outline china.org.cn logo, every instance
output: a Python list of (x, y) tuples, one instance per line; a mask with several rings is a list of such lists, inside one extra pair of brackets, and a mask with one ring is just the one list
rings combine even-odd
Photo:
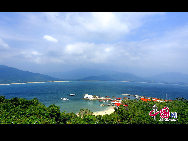
[(174, 121), (178, 120), (177, 117), (177, 112), (169, 112), (169, 108), (167, 107), (162, 108), (159, 112), (157, 109), (157, 107), (155, 104), (153, 107), (153, 110), (149, 112), (149, 115), (154, 117), (154, 120), (156, 120), (156, 115), (159, 114), (160, 114), (160, 120), (158, 121)]

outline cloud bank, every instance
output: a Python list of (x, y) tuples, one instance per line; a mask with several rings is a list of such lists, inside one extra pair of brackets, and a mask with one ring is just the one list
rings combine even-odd
[(143, 12), (137, 13), (115, 12), (93, 12), (77, 13), (73, 12), (69, 13), (59, 13), (53, 12), (47, 13), (42, 12), (38, 13), (1, 13), (0, 16), (3, 22), (0, 23), (0, 63), (3, 64), (22, 68), (28, 70), (39, 72), (43, 72), (44, 70), (40, 66), (45, 66), (45, 70), (46, 71), (54, 71), (54, 72), (66, 70), (66, 68), (73, 69), (77, 67), (102, 67), (111, 67), (120, 71), (129, 71), (140, 74), (147, 74), (150, 72), (156, 73), (166, 71), (177, 71), (185, 73), (188, 71), (187, 60), (188, 59), (187, 55), (188, 49), (187, 45), (188, 31), (188, 21), (181, 22), (182, 19), (178, 19), (179, 23), (175, 25), (169, 24), (176, 18), (168, 18), (173, 16), (168, 13), (154, 13)]

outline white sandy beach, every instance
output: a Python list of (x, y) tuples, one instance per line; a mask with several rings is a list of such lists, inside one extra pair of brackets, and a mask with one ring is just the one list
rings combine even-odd
[[(93, 112), (93, 115), (97, 116), (98, 115), (102, 115), (103, 116), (104, 115), (113, 113), (115, 110), (114, 111), (114, 106), (111, 106), (106, 109), (101, 111), (99, 111)], [(78, 116), (78, 113), (75, 114)]]
[(1, 85), (11, 85), (9, 84), (0, 84)]
[(102, 111), (93, 112), (93, 115), (101, 115), (110, 114), (114, 112), (114, 108), (115, 107), (111, 106), (110, 107)]
[(12, 84), (27, 84), (25, 83), (9, 83)]
[(29, 83), (47, 83), (45, 82), (26, 82)]
[(52, 81), (55, 82), (71, 82), (69, 81)]
[(1, 85), (7, 85), (18, 84), (22, 84), (35, 83), (33, 84), (41, 83), (54, 82), (72, 82), (70, 81), (49, 81), (45, 82), (30, 82), (20, 83), (16, 83), (4, 84), (0, 84)]

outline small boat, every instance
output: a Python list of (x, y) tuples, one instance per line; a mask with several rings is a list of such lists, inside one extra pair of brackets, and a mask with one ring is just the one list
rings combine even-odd
[(70, 100), (67, 98), (60, 98), (65, 101), (66, 100)]
[(125, 95), (130, 96), (132, 94), (122, 94), (120, 95)]
[(69, 96), (75, 96), (75, 94), (69, 94)]

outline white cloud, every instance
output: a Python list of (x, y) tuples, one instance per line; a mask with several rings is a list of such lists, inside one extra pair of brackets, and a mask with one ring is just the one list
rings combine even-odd
[[(17, 59), (22, 55), (22, 60), (31, 61), (35, 63), (53, 64), (54, 63), (62, 63), (74, 66), (76, 64), (110, 64), (118, 65), (123, 67), (152, 68), (173, 68), (175, 64), (184, 68), (188, 68), (186, 64), (188, 49), (187, 45), (188, 31), (188, 26), (180, 28), (174, 29), (171, 28), (171, 31), (157, 31), (156, 37), (145, 36), (149, 31), (154, 32), (151, 30), (157, 28), (152, 26), (153, 22), (155, 22), (154, 18), (158, 18), (165, 14), (164, 13), (122, 12), (91, 12), (79, 13), (75, 12), (69, 13), (40, 13), (23, 13), (27, 18), (22, 18), (25, 20), (18, 20), (23, 23), (20, 26), (21, 31), (14, 27), (6, 27), (0, 26), (0, 49), (4, 51), (4, 52), (0, 52), (0, 58), (7, 58), (8, 55), (13, 56), (10, 60), (16, 58), (16, 53), (18, 54)], [(9, 45), (15, 49), (5, 54), (5, 50), (10, 48)], [(57, 44), (53, 44), (53, 49), (51, 44), (45, 44), (44, 39), (45, 40), (54, 43), (59, 43)], [(23, 38), (28, 40), (19, 40)], [(44, 40), (43, 40), (41, 40), (42, 35)], [(125, 38), (129, 36), (129, 39)], [(137, 36), (137, 31), (139, 32)], [(144, 39), (145, 37), (149, 39)], [(142, 36), (142, 38), (138, 37)]]
[(124, 22), (119, 19), (117, 15), (118, 15), (117, 13), (107, 12), (91, 12), (89, 18), (81, 17), (83, 18), (82, 22), (80, 22), (86, 30), (87, 32), (87, 30), (91, 32), (102, 33), (109, 33), (114, 34), (114, 33), (118, 34), (123, 33), (127, 33), (129, 31), (129, 27), (128, 27), (127, 23)]
[(49, 35), (44, 35), (43, 38), (48, 41), (57, 43), (59, 41), (57, 39)]
[(37, 51), (31, 51), (31, 54), (35, 56), (38, 56), (43, 55)]
[(64, 57), (61, 58), (67, 61), (64, 62), (77, 64), (81, 63), (92, 64), (113, 64), (117, 66), (132, 68), (135, 68), (136, 70), (141, 69), (157, 71), (168, 71), (172, 70), (181, 72), (183, 69), (186, 73), (186, 69), (188, 71), (187, 63), (188, 57), (187, 52), (188, 54), (188, 45), (187, 47), (188, 41), (187, 42), (188, 35), (188, 26), (183, 27), (175, 29), (170, 32), (165, 32), (162, 36), (154, 38), (141, 40), (132, 42), (119, 42), (110, 44), (106, 43), (84, 42), (79, 42), (71, 44), (67, 44), (63, 52)]
[(0, 48), (5, 49), (9, 49), (9, 45), (6, 43), (0, 38)]
[(93, 50), (94, 44), (93, 43), (89, 43), (85, 42), (86, 43), (80, 42), (79, 43), (69, 44), (67, 45), (65, 49), (65, 53), (73, 55), (79, 54), (77, 55), (83, 55), (85, 53), (89, 53), (87, 52)]
[(118, 48), (115, 49), (115, 45), (111, 44), (97, 44), (93, 42), (79, 42), (77, 43), (69, 44), (66, 46), (65, 47), (63, 54), (64, 57), (62, 58), (66, 60), (66, 62), (75, 63), (96, 63), (94, 64), (108, 63), (116, 59), (117, 55), (115, 54), (119, 54)]
[[(45, 13), (29, 13), (28, 16), (27, 25), (35, 26), (34, 30), (36, 29), (40, 29), (40, 31), (44, 31), (45, 32), (47, 30), (51, 32), (55, 35), (59, 37), (64, 36), (69, 36), (73, 39), (71, 40), (76, 40), (80, 42), (87, 42), (93, 40), (108, 41), (106, 40), (111, 39), (116, 40), (120, 38), (124, 35), (126, 35), (135, 29), (137, 29), (143, 25), (144, 23), (145, 25), (145, 20), (154, 15), (163, 15), (159, 12), (160, 13), (146, 12), (147, 13), (141, 12), (132, 12), (134, 13), (128, 12), (86, 12), (82, 13), (76, 12), (67, 13), (63, 12), (55, 13), (53, 12), (47, 13), (43, 12)], [(51, 39), (55, 42), (56, 42), (57, 38), (56, 40)], [(47, 35), (47, 39), (48, 37), (50, 35)]]

